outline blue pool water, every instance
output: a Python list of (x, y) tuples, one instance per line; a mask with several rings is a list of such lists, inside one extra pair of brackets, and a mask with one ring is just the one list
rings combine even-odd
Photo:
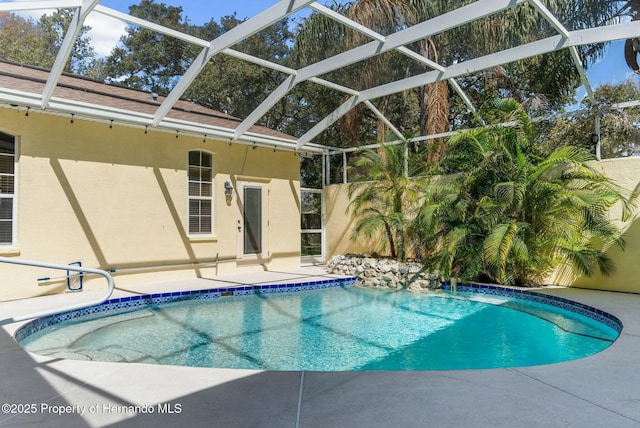
[(606, 349), (618, 337), (618, 331), (601, 323), (569, 311), (519, 299), (470, 293), (450, 294), (446, 292), (427, 293), (389, 292), (351, 287), (326, 289), (286, 294), (257, 295), (182, 302), (146, 306), (137, 310), (89, 320), (65, 321), (28, 336), (20, 342), (28, 351), (53, 357), (89, 360), (134, 362), (206, 367), (278, 370), (304, 370), (315, 371), (469, 369), (541, 365), (585, 357)]

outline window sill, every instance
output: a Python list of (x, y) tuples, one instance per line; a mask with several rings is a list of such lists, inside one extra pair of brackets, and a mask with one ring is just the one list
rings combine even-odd
[(20, 249), (17, 247), (13, 247), (5, 246), (7, 247), (0, 246), (0, 256), (19, 256), (20, 254)]
[(213, 235), (189, 235), (188, 238), (190, 242), (217, 242), (218, 240), (217, 236)]

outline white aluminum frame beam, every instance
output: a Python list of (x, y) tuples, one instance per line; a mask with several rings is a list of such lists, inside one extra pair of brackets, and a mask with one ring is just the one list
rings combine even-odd
[(210, 59), (215, 55), (273, 24), (278, 21), (294, 13), (312, 3), (315, 0), (280, 0), (279, 2), (251, 18), (211, 41), (208, 47), (204, 48), (189, 68), (158, 109), (154, 115), (153, 126), (157, 126), (205, 67)]
[(582, 61), (579, 56), (576, 46), (569, 47), (569, 51), (573, 59), (575, 65), (580, 77), (582, 83), (585, 88), (588, 98), (593, 102), (595, 102), (595, 98), (593, 90), (591, 85), (586, 74)]
[[(334, 20), (379, 42), (386, 43), (387, 37), (372, 30), (334, 11), (329, 8), (318, 3), (314, 3), (310, 7), (320, 13)], [(437, 63), (409, 49), (405, 46), (401, 46), (394, 49), (405, 55), (434, 69), (443, 71), (444, 67)]]
[[(364, 145), (355, 147), (343, 148), (338, 148), (327, 152), (326, 155), (330, 156), (342, 153), (349, 153), (356, 152), (367, 149), (374, 149), (380, 147), (380, 144), (376, 143), (374, 144)], [(576, 115), (588, 113), (588, 109), (579, 109), (550, 116), (540, 117), (536, 117), (531, 120), (534, 122), (539, 122), (547, 120), (551, 120), (561, 118), (571, 117)], [(439, 138), (446, 138), (464, 131), (468, 131), (479, 128), (468, 128), (463, 130), (453, 131), (425, 136), (416, 137), (409, 140), (409, 142), (416, 142)], [(606, 110), (610, 111), (613, 110), (623, 109), (640, 106), (640, 100), (635, 100), (626, 102), (612, 104), (607, 106)], [(403, 139), (394, 141), (385, 142), (385, 145), (397, 145), (403, 143)], [(514, 122), (504, 122), (499, 124), (502, 126), (517, 126), (518, 124)]]
[(385, 42), (372, 41), (364, 45), (350, 50), (298, 70), (297, 78), (301, 81), (329, 72), (403, 46), (432, 35), (437, 34), (456, 27), (461, 24), (467, 23), (510, 8), (523, 3), (529, 0), (481, 0), (439, 16), (388, 36)]
[(374, 99), (433, 83), (437, 81), (469, 74), (496, 66), (563, 49), (588, 44), (603, 43), (640, 36), (640, 20), (626, 23), (601, 27), (572, 31), (567, 39), (561, 35), (554, 36), (460, 63), (449, 66), (444, 73), (437, 71), (432, 71), (362, 91), (358, 96), (353, 96), (317, 124), (299, 139), (295, 148), (299, 149), (306, 144), (354, 107), (361, 102)]
[(363, 103), (390, 129), (399, 139), (404, 139), (404, 137), (400, 131), (392, 124), (390, 120), (385, 117), (375, 106), (371, 101), (368, 100)]
[(529, 2), (556, 30), (565, 38), (569, 38), (570, 32), (566, 28), (546, 7), (540, 0), (529, 0)]
[[(245, 144), (249, 139), (264, 138), (263, 145), (272, 138), (247, 133), (248, 128), (267, 112), (265, 103), (275, 103), (298, 83), (308, 80), (350, 95), (346, 102), (297, 140), (296, 149), (308, 144), (309, 149), (322, 150), (319, 146), (310, 143), (311, 139), (356, 105), (363, 102), (383, 120), (383, 116), (370, 101), (373, 99), (447, 79), (474, 114), (476, 109), (453, 78), (498, 65), (566, 48), (570, 51), (588, 95), (593, 98), (593, 93), (575, 46), (596, 43), (601, 43), (640, 36), (640, 22), (634, 22), (575, 31), (568, 31), (545, 6), (541, 0), (481, 0), (385, 37), (311, 0), (281, 0), (266, 10), (212, 41), (203, 40), (100, 5), (98, 0), (36, 0), (32, 1), (13, 1), (0, 3), (0, 11), (50, 10), (60, 8), (78, 9), (67, 32), (61, 49), (41, 95), (34, 94), (17, 96), (26, 105), (97, 118), (120, 118), (126, 123), (199, 133), (222, 136), (231, 134), (229, 140), (238, 139)], [(105, 107), (52, 98), (53, 92), (86, 18), (92, 11), (119, 19), (202, 47), (202, 52), (153, 116), (126, 111), (112, 111)], [(207, 126), (167, 119), (166, 115), (211, 58), (219, 52), (290, 75), (235, 131), (227, 129), (217, 130)], [(525, 3), (530, 4), (558, 31), (559, 35), (450, 66), (446, 68), (408, 49), (405, 45), (420, 39)], [(362, 46), (297, 70), (233, 50), (232, 46), (281, 19), (307, 6), (370, 37), (374, 40)], [(358, 91), (321, 79), (320, 75), (394, 49), (431, 67), (436, 70), (369, 89)], [(277, 143), (291, 144), (290, 140)], [(8, 96), (5, 101), (15, 98)], [(398, 135), (397, 129), (391, 129)]]
[(204, 48), (209, 47), (210, 42), (170, 28), (121, 12), (111, 8), (99, 5), (94, 10), (94, 12), (143, 28), (181, 40), (200, 46)]
[[(570, 33), (564, 25), (558, 21), (556, 17), (552, 14), (540, 0), (529, 0), (531, 5), (566, 39), (570, 37)], [(580, 77), (582, 83), (590, 100), (595, 101), (593, 90), (587, 77), (582, 61), (579, 56), (576, 46), (570, 46), (569, 51)]]
[(46, 109), (65, 66), (71, 55), (75, 43), (82, 29), (85, 20), (89, 14), (98, 4), (100, 0), (83, 0), (80, 6), (77, 10), (68, 28), (47, 81), (43, 90), (41, 109)]
[(310, 5), (310, 8), (327, 17), (369, 37), (380, 42), (384, 42), (386, 38), (382, 35), (361, 24), (360, 24), (329, 8), (319, 3), (315, 2)]
[[(298, 83), (392, 50), (404, 48), (403, 54), (409, 52), (410, 56), (423, 62), (442, 72), (444, 67), (405, 48), (406, 45), (429, 36), (454, 28), (459, 25), (473, 21), (516, 6), (525, 3), (530, 0), (481, 0), (436, 17), (390, 35), (381, 41), (379, 35), (375, 36), (377, 40), (310, 65), (298, 70), (296, 76), (286, 80), (263, 101), (250, 116), (243, 121), (237, 129), (234, 138), (238, 137), (265, 114)], [(340, 16), (340, 22), (354, 29), (360, 28), (356, 24), (341, 15), (335, 14)], [(326, 9), (315, 5), (313, 7), (321, 11)], [(461, 88), (454, 86), (457, 93)]]
[[(203, 48), (209, 47), (211, 41), (208, 41), (141, 19), (110, 8), (98, 5), (94, 10), (96, 12), (112, 18), (169, 36)], [(227, 48), (220, 52), (226, 55), (240, 59), (244, 61), (290, 75), (295, 75), (297, 70), (235, 50), (231, 48)], [(313, 78), (313, 82), (338, 91), (353, 95), (358, 92), (352, 89), (318, 78)]]

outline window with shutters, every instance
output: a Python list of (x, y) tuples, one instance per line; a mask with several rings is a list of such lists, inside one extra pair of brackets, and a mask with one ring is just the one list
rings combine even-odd
[(0, 132), (0, 246), (15, 246), (15, 173), (16, 167), (15, 144), (15, 137), (4, 133)]
[(213, 235), (213, 158), (212, 154), (202, 151), (190, 151), (188, 155), (188, 233), (191, 235)]

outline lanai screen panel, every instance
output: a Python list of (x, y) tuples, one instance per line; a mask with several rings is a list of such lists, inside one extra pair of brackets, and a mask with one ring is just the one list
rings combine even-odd
[[(105, 0), (0, 1), (0, 11), (33, 14), (42, 9), (65, 9), (75, 16), (63, 30), (64, 35), (41, 93), (0, 90), (0, 102), (26, 107), (89, 116), (96, 115), (107, 121), (109, 116), (98, 106), (94, 108), (75, 102), (62, 88), (63, 70), (73, 55), (73, 48), (85, 23), (108, 19), (170, 37), (185, 44), (195, 53), (171, 89), (151, 111), (136, 111), (134, 116), (115, 111), (112, 118), (137, 125), (196, 134), (223, 136), (231, 141), (315, 152), (330, 150), (313, 144), (314, 138), (326, 131), (355, 107), (385, 122), (393, 134), (398, 120), (387, 117), (381, 99), (440, 81), (447, 81), (450, 91), (472, 115), (475, 109), (474, 97), (463, 89), (466, 79), (504, 66), (555, 51), (572, 57), (589, 95), (591, 90), (581, 59), (591, 46), (640, 36), (640, 25), (636, 22), (619, 22), (583, 19), (583, 11), (562, 10), (568, 21), (559, 21), (541, 0), (481, 0), (473, 2), (432, 2), (428, 4), (439, 6), (410, 21), (386, 28), (371, 28), (364, 14), (349, 16), (341, 2), (331, 9), (326, 1), (288, 0), (265, 2), (264, 9), (230, 30), (211, 38), (137, 18), (115, 8), (119, 3)], [(248, 64), (260, 73), (271, 73), (277, 85), (274, 90), (252, 95), (256, 105), (222, 129), (195, 123), (184, 124), (174, 113), (176, 104), (189, 94), (191, 88), (207, 77), (207, 68), (221, 57)], [(252, 37), (264, 37), (272, 27), (293, 16), (292, 32), (296, 22), (312, 19), (325, 20), (327, 31), (349, 32), (355, 41), (350, 45), (330, 50), (313, 61), (304, 57), (288, 65), (277, 55), (269, 57), (265, 52), (253, 50), (249, 42)], [(287, 97), (296, 97), (295, 91), (318, 86), (336, 95), (340, 103), (322, 117), (306, 118), (305, 129), (291, 138), (277, 137), (259, 140), (255, 135), (255, 124), (268, 124), (269, 112)], [(471, 41), (467, 50), (454, 56), (434, 55), (453, 34), (468, 34), (471, 40), (480, 27), (489, 27), (507, 31), (517, 17), (533, 10), (544, 19), (546, 30), (535, 37), (505, 38), (504, 42), (490, 46)], [(377, 76), (370, 66), (378, 61), (392, 61), (398, 56), (410, 57), (414, 65), (398, 75)], [(355, 82), (344, 78), (345, 73), (360, 73), (363, 78)], [(427, 38), (432, 38), (431, 54), (420, 45)]]

